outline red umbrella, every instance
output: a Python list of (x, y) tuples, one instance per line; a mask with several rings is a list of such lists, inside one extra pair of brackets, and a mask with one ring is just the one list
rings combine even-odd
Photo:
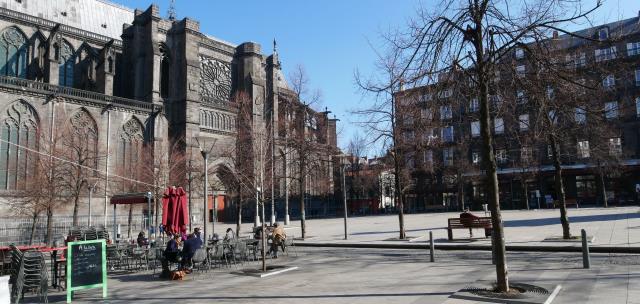
[(171, 204), (171, 194), (173, 191), (173, 189), (169, 187), (165, 191), (163, 195), (162, 202), (162, 225), (165, 227), (169, 226), (168, 225), (168, 220), (170, 217), (168, 216), (170, 211), (169, 205)]
[(189, 224), (186, 193), (182, 187), (174, 188), (175, 187), (170, 187), (165, 190), (163, 197), (163, 213), (162, 222), (166, 232), (174, 234), (183, 232), (182, 228)]
[(174, 192), (175, 196), (175, 207), (174, 220), (173, 224), (176, 231), (181, 231), (183, 227), (186, 227), (189, 223), (188, 209), (187, 202), (187, 197), (186, 193), (182, 187), (178, 187)]

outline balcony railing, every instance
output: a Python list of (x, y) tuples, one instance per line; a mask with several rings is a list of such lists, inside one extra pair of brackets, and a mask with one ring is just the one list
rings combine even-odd
[(79, 98), (103, 103), (106, 105), (110, 104), (137, 110), (141, 110), (151, 112), (159, 109), (159, 106), (146, 102), (126, 98), (107, 95), (99, 93), (55, 85), (18, 78), (4, 76), (0, 76), (0, 86), (4, 86), (46, 94), (54, 94), (60, 96), (67, 96), (73, 98)]

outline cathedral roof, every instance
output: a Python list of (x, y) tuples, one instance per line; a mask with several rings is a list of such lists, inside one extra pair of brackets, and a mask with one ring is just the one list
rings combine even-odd
[(123, 30), (123, 24), (130, 23), (134, 20), (134, 10), (105, 0), (23, 0), (19, 2), (14, 0), (0, 0), (0, 6), (15, 11), (30, 15), (102, 35), (119, 40)]

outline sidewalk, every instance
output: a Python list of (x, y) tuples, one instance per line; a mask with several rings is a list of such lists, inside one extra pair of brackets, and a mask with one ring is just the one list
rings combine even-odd
[[(629, 247), (640, 248), (640, 208), (636, 207), (612, 208), (570, 208), (568, 211), (572, 235), (579, 236), (581, 229), (586, 229), (588, 236), (594, 237), (590, 247)], [(505, 229), (505, 238), (507, 246), (580, 246), (580, 242), (546, 241), (544, 239), (563, 236), (559, 218), (559, 209), (543, 209), (539, 210), (503, 211), (502, 213)], [(469, 239), (469, 231), (462, 229), (453, 231), (455, 241), (447, 241), (447, 218), (458, 217), (459, 212), (443, 213), (409, 214), (405, 215), (405, 227), (407, 238), (413, 238), (412, 243), (424, 243), (428, 241), (428, 232), (433, 231), (436, 244), (445, 246), (448, 244), (490, 246), (490, 240), (485, 238), (482, 229), (474, 230), (474, 239)], [(348, 242), (363, 243), (405, 243), (408, 242), (395, 240), (398, 236), (398, 215), (384, 215), (380, 216), (352, 217), (348, 219)], [(308, 243), (332, 242), (341, 243), (344, 238), (343, 218), (307, 220), (307, 239), (303, 242)], [(288, 235), (300, 236), (299, 220), (291, 223), (287, 230)], [(252, 225), (247, 224), (242, 229), (249, 232)], [(234, 226), (230, 224), (221, 224), (225, 228)], [(485, 215), (481, 212), (473, 212), (481, 217)]]

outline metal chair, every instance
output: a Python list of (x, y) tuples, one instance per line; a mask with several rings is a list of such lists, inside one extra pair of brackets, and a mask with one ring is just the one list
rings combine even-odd
[(30, 252), (25, 252), (21, 260), (17, 277), (15, 279), (15, 284), (13, 285), (12, 296), (14, 303), (19, 303), (20, 299), (24, 299), (24, 293), (30, 291), (36, 293), (40, 302), (43, 303), (48, 303), (48, 299), (47, 295), (48, 289), (48, 272), (43, 254), (39, 252), (32, 251)]
[(82, 228), (77, 226), (75, 226), (70, 228), (69, 235), (71, 235), (75, 240), (79, 241), (83, 241), (84, 239), (84, 235), (82, 231)]
[(88, 227), (83, 231), (84, 239), (87, 240), (96, 240), (98, 239), (98, 235), (97, 231), (95, 227)]
[(207, 254), (206, 249), (202, 248), (200, 248), (195, 251), (194, 255), (191, 260), (192, 266), (193, 264), (193, 269), (194, 271), (198, 270), (201, 272), (205, 271), (208, 272), (209, 268), (209, 263), (205, 263), (207, 262)]
[(288, 257), (289, 255), (289, 251), (293, 250), (294, 255), (297, 257), (297, 251), (295, 245), (294, 239), (294, 235), (290, 235), (292, 236), (287, 236), (287, 239), (286, 237), (284, 242), (285, 246), (285, 253)]
[(120, 252), (117, 247), (117, 246), (113, 245), (109, 245), (108, 247), (107, 245), (107, 257), (108, 269), (112, 271), (116, 269), (120, 269), (121, 266), (123, 262), (122, 256)]
[(225, 245), (219, 243), (214, 245), (213, 249), (210, 251), (209, 256), (209, 262), (214, 266), (218, 265), (219, 266), (224, 262), (227, 266), (229, 265), (226, 254), (225, 253)]
[(144, 267), (148, 267), (147, 256), (147, 252), (144, 248), (138, 247), (134, 247), (136, 248), (131, 248), (129, 255), (130, 264), (135, 264), (130, 266), (132, 266), (139, 270), (140, 269), (144, 266)]

